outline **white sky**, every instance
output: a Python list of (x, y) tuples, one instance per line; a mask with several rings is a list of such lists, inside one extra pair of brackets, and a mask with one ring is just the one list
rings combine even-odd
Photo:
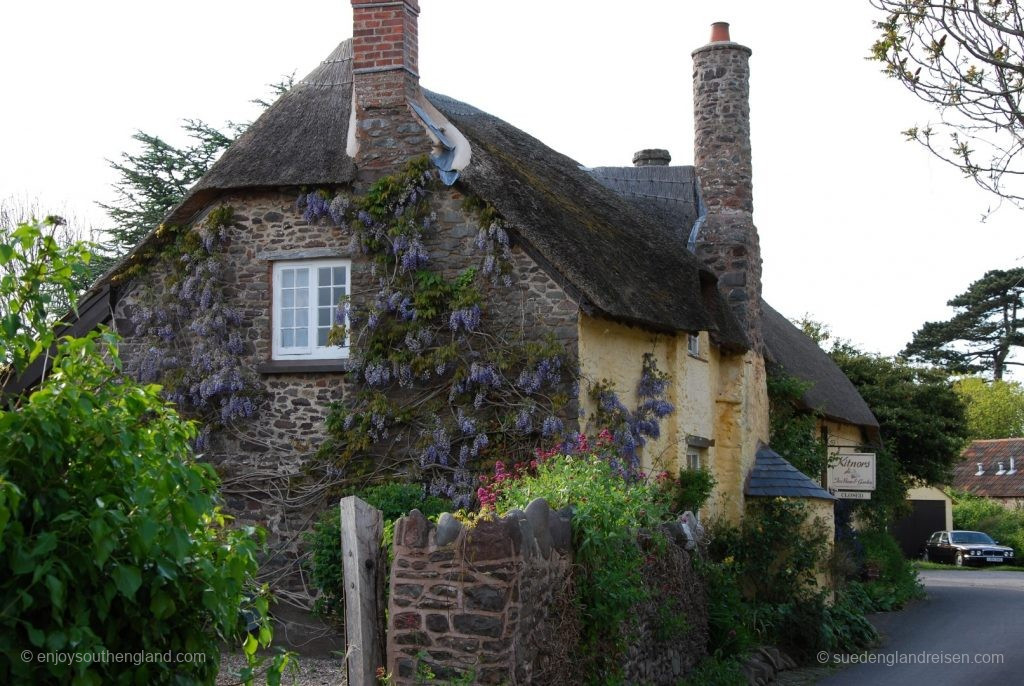
[[(936, 117), (865, 58), (875, 35), (868, 0), (766, 2), (745, 0), (557, 0), (420, 0), (420, 68), (422, 85), (490, 111), (585, 165), (629, 165), (634, 151), (650, 147), (668, 147), (676, 164), (692, 163), (691, 50), (707, 42), (711, 21), (730, 21), (733, 39), (753, 48), (751, 94), (755, 217), (762, 242), (765, 299), (788, 317), (809, 314), (870, 351), (897, 353), (923, 321), (948, 317), (944, 303), (989, 269), (1019, 266), (1024, 250), (1018, 228), (1022, 214), (1008, 206), (983, 223), (979, 219), (993, 200), (922, 149), (904, 141), (899, 131)], [(113, 174), (104, 161), (131, 147), (131, 133), (140, 129), (180, 143), (179, 122), (193, 116), (215, 124), (253, 118), (258, 110), (247, 101), (267, 94), (266, 84), (295, 69), (301, 78), (352, 32), (349, 0), (305, 0), (289, 3), (248, 0), (178, 0), (173, 3), (115, 0), (0, 3), (0, 196), (34, 197), (103, 226), (105, 216), (93, 203), (112, 200)]]

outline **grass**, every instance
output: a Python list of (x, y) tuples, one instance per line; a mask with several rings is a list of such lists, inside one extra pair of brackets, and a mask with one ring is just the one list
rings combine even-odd
[(1024, 572), (1024, 567), (1020, 566), (1004, 565), (980, 566), (982, 567), (968, 566), (958, 567), (951, 564), (945, 564), (915, 560), (913, 564), (916, 570), (941, 570), (974, 571), (1005, 571)]

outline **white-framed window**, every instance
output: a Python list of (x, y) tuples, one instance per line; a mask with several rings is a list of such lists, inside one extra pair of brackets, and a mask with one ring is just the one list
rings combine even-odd
[(326, 259), (294, 260), (274, 262), (272, 270), (273, 294), (272, 326), (273, 330), (272, 358), (276, 360), (313, 359), (339, 359), (349, 357), (348, 339), (343, 346), (328, 345), (328, 335), (334, 323), (339, 302), (350, 293), (351, 260), (330, 258)]
[(687, 468), (690, 470), (699, 470), (701, 467), (701, 463), (700, 452), (692, 450), (687, 452)]
[(699, 334), (688, 334), (687, 346), (687, 350), (690, 355), (697, 357), (700, 355), (700, 343)]

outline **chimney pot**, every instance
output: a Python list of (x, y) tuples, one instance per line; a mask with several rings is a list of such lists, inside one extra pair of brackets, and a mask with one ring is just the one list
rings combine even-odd
[(718, 42), (730, 42), (729, 23), (727, 22), (716, 22), (711, 25), (711, 37), (709, 42), (713, 43)]
[(996, 475), (1001, 475), (1005, 474), (1004, 463), (1002, 462), (998, 462), (998, 469), (996, 473)]
[(977, 471), (974, 475), (979, 476), (984, 475), (983, 463), (978, 461), (977, 466)]
[(636, 152), (633, 156), (633, 164), (638, 167), (645, 166), (668, 166), (671, 161), (671, 156), (668, 150), (662, 149), (646, 149)]

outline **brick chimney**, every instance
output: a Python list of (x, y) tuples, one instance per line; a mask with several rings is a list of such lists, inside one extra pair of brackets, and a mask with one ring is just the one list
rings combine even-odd
[(353, 106), (355, 111), (357, 152), (355, 158), (361, 181), (371, 181), (381, 176), (401, 169), (407, 159), (430, 152), (430, 141), (421, 122), (417, 118), (407, 103), (420, 97), (418, 67), (418, 0), (352, 0), (353, 16)]
[(750, 49), (731, 40), (727, 22), (712, 24), (711, 42), (693, 52), (694, 123), (695, 127), (694, 161), (708, 215), (696, 245), (697, 256), (719, 277), (719, 286), (746, 331), (755, 350), (763, 353), (761, 294), (761, 261), (758, 236), (753, 220), (749, 98), (749, 65)]

